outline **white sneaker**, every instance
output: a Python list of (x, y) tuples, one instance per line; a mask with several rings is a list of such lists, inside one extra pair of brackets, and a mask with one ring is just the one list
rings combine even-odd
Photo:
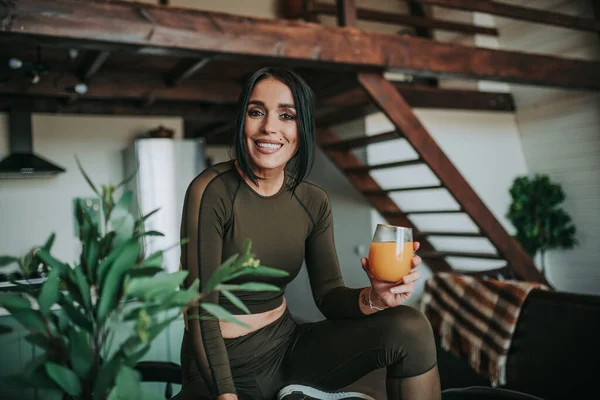
[(293, 384), (285, 387), (280, 390), (277, 396), (277, 400), (356, 400), (360, 399), (367, 400), (376, 400), (368, 395), (356, 392), (325, 392), (305, 385)]

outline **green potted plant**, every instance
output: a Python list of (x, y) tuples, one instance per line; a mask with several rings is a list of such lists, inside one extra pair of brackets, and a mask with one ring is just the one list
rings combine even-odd
[[(0, 295), (0, 306), (6, 309), (28, 332), (25, 340), (42, 349), (43, 353), (31, 360), (22, 374), (12, 376), (7, 379), (9, 383), (44, 390), (44, 398), (99, 399), (149, 399), (157, 397), (140, 389), (140, 380), (134, 366), (149, 350), (153, 340), (192, 305), (198, 305), (216, 318), (241, 323), (231, 314), (217, 305), (202, 302), (209, 292), (221, 291), (242, 310), (249, 312), (234, 292), (238, 290), (255, 291), (280, 290), (275, 286), (261, 283), (227, 284), (230, 280), (244, 275), (261, 276), (286, 276), (286, 272), (260, 265), (251, 252), (251, 243), (246, 241), (243, 254), (233, 256), (225, 261), (199, 292), (198, 279), (187, 290), (181, 287), (189, 272), (185, 271), (170, 273), (163, 272), (163, 250), (148, 255), (144, 254), (142, 243), (143, 235), (161, 235), (160, 231), (144, 231), (144, 221), (158, 210), (136, 219), (129, 211), (133, 193), (125, 191), (116, 202), (115, 193), (127, 180), (116, 186), (102, 185), (102, 192), (98, 191), (77, 160), (83, 176), (101, 200), (104, 218), (104, 230), (100, 227), (80, 201), (76, 202), (75, 210), (81, 244), (81, 253), (76, 265), (70, 265), (53, 257), (50, 252), (55, 237), (52, 233), (44, 245), (36, 248), (25, 257), (1, 256), (0, 263), (4, 265), (14, 262), (30, 270), (41, 270), (48, 274), (42, 285), (15, 284), (11, 291)], [(120, 344), (112, 345), (117, 330), (125, 338)], [(5, 333), (11, 330), (0, 325), (0, 332)], [(197, 315), (188, 315), (190, 319), (201, 318)]]
[(547, 175), (536, 174), (532, 179), (526, 176), (518, 177), (514, 180), (510, 190), (512, 201), (506, 216), (516, 228), (516, 238), (528, 253), (533, 257), (540, 251), (541, 265), (541, 272), (545, 274), (545, 257), (548, 250), (559, 248), (568, 249), (574, 248), (578, 243), (575, 236), (576, 228), (572, 222), (571, 217), (561, 208), (566, 196), (560, 185), (552, 182)]

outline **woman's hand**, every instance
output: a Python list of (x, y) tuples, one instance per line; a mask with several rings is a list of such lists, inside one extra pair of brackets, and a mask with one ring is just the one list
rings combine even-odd
[[(382, 282), (378, 280), (371, 274), (368, 263), (368, 259), (364, 257), (360, 260), (363, 268), (367, 274), (371, 283), (372, 290), (367, 289), (362, 293), (366, 296), (370, 295), (371, 301), (374, 307), (383, 308), (395, 307), (404, 303), (412, 294), (414, 290), (414, 282), (421, 277), (420, 271), (416, 267), (421, 264), (421, 258), (415, 255), (412, 260), (411, 265), (411, 270), (409, 274), (405, 276), (401, 282), (393, 284)], [(416, 252), (420, 246), (420, 242), (414, 242), (414, 251)]]
[(225, 394), (218, 396), (216, 400), (238, 400), (238, 396), (235, 394), (227, 393), (229, 394)]

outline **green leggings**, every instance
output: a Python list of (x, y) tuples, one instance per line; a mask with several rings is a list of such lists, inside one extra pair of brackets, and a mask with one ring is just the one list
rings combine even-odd
[[(408, 306), (399, 306), (357, 319), (331, 320), (298, 325), (287, 311), (278, 320), (263, 328), (244, 336), (233, 339), (225, 339), (232, 373), (239, 399), (273, 399), (281, 388), (292, 383), (309, 385), (322, 390), (336, 390), (341, 389), (376, 369), (387, 367), (387, 376), (400, 379), (423, 374), (436, 366), (436, 349), (432, 329), (426, 317), (418, 311)], [(207, 396), (208, 391), (197, 367), (187, 331), (182, 347), (181, 359), (183, 371), (183, 389), (178, 399), (198, 399)]]

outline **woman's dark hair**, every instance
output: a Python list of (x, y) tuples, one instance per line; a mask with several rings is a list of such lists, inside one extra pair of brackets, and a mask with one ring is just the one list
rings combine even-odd
[(233, 145), (239, 168), (255, 185), (260, 178), (255, 175), (250, 165), (244, 131), (245, 127), (245, 119), (251, 94), (256, 84), (264, 79), (273, 78), (278, 80), (287, 85), (291, 90), (296, 111), (298, 127), (298, 150), (285, 168), (289, 177), (288, 188), (293, 192), (296, 188), (309, 174), (313, 164), (314, 156), (315, 136), (314, 95), (312, 90), (300, 76), (287, 69), (276, 67), (266, 67), (255, 72), (248, 80), (240, 95), (238, 102), (238, 113), (234, 135)]

